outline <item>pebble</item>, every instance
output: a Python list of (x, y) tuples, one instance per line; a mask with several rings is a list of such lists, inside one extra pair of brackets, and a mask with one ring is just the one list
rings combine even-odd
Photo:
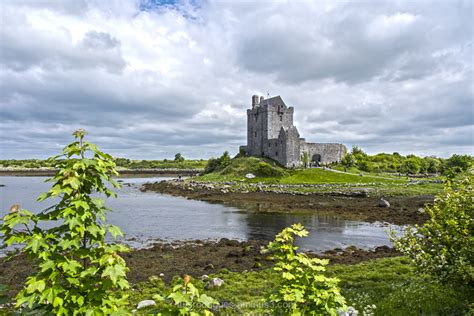
[(213, 278), (207, 283), (206, 287), (209, 288), (221, 287), (224, 283), (224, 280), (223, 280), (219, 278)]
[(156, 302), (153, 300), (142, 300), (144, 301), (140, 301), (137, 306), (137, 310), (147, 307), (156, 305)]

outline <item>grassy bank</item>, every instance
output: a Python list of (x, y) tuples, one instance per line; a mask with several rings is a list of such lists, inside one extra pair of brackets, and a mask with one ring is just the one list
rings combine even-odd
[[(440, 179), (412, 179), (394, 174), (358, 173), (345, 172), (323, 168), (295, 169), (287, 169), (270, 160), (250, 157), (232, 159), (227, 165), (222, 166), (211, 172), (191, 179), (198, 182), (211, 182), (217, 185), (224, 183), (238, 189), (240, 187), (247, 191), (252, 191), (251, 184), (276, 185), (285, 186), (285, 190), (289, 190), (293, 192), (318, 192), (322, 193), (335, 191), (346, 192), (357, 190), (366, 189), (379, 196), (428, 195), (435, 195), (441, 190), (442, 186)], [(245, 177), (249, 173), (255, 175), (255, 178), (249, 179)], [(281, 189), (277, 186), (275, 190)]]
[[(378, 315), (461, 315), (468, 312), (468, 303), (473, 297), (473, 289), (465, 288), (453, 288), (448, 285), (437, 284), (428, 276), (419, 276), (414, 273), (414, 268), (406, 258), (401, 257), (371, 260), (363, 263), (352, 265), (337, 264), (328, 267), (327, 274), (341, 280), (342, 293), (346, 298), (348, 305), (353, 306), (360, 311), (371, 309)], [(222, 287), (215, 289), (204, 289), (205, 282), (198, 279), (193, 281), (202, 292), (215, 298), (222, 304), (224, 302), (227, 307), (223, 310), (224, 314), (236, 315), (246, 313), (262, 313), (269, 310), (265, 308), (264, 296), (274, 290), (278, 284), (278, 276), (270, 269), (240, 273), (232, 272), (224, 269), (217, 274), (211, 274), (210, 277), (219, 277), (225, 282)], [(155, 294), (166, 293), (168, 289), (163, 281), (158, 277), (151, 277), (150, 281), (136, 284), (130, 294), (130, 304), (134, 307), (140, 300), (149, 299)]]

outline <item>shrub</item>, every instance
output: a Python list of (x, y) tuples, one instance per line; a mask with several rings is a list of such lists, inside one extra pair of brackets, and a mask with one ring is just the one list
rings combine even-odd
[(436, 197), (434, 205), (426, 208), (430, 218), (423, 226), (407, 227), (403, 236), (397, 238), (393, 232), (391, 237), (396, 248), (411, 258), (420, 271), (437, 277), (441, 280), (471, 284), (474, 282), (474, 207), (473, 198), (474, 194), (471, 179), (467, 178), (457, 183), (446, 182), (443, 192)]
[[(45, 311), (59, 315), (79, 314), (108, 315), (119, 310), (125, 299), (117, 290), (129, 288), (128, 282), (125, 277), (127, 270), (125, 263), (118, 253), (128, 250), (124, 245), (105, 243), (105, 236), (108, 232), (115, 237), (122, 234), (119, 228), (105, 223), (105, 213), (110, 210), (103, 205), (103, 200), (99, 198), (92, 198), (91, 194), (97, 192), (109, 197), (116, 195), (105, 185), (108, 181), (114, 188), (119, 186), (111, 177), (117, 174), (113, 157), (100, 151), (95, 145), (83, 141), (85, 130), (80, 130), (73, 133), (77, 140), (64, 148), (62, 155), (51, 158), (58, 170), (53, 178), (47, 180), (54, 183), (49, 192), (41, 194), (38, 200), (42, 201), (50, 198), (59, 201), (56, 205), (35, 214), (23, 209), (18, 205), (11, 206), (10, 213), (4, 217), (0, 230), (4, 235), (2, 238), (6, 245), (20, 244), (25, 246), (20, 250), (35, 260), (38, 269), (33, 276), (28, 277), (24, 288), (16, 297), (16, 307), (20, 307), (26, 302), (31, 309), (34, 305)], [(92, 157), (86, 158), (89, 153)]]
[(259, 162), (255, 171), (255, 175), (261, 177), (278, 177), (283, 175), (283, 172), (277, 168), (272, 166), (268, 163), (264, 162), (260, 161), (262, 162)]
[(329, 278), (320, 273), (325, 271), (325, 267), (329, 261), (315, 258), (309, 258), (306, 254), (295, 252), (299, 248), (293, 245), (295, 236), (303, 237), (309, 234), (301, 224), (295, 224), (290, 227), (286, 228), (276, 235), (275, 240), (269, 243), (264, 252), (270, 252), (276, 261), (273, 270), (280, 274), (281, 282), (276, 292), (269, 295), (269, 302), (273, 312), (286, 315), (288, 314), (295, 315), (305, 314), (312, 315), (337, 314), (337, 310), (345, 307), (345, 298), (340, 294), (340, 290), (337, 285), (339, 280), (335, 278)]
[(421, 169), (420, 163), (420, 159), (416, 157), (410, 157), (403, 161), (403, 162), (400, 168), (401, 168), (401, 172), (405, 173), (416, 174), (420, 172), (420, 167)]
[(349, 153), (345, 154), (341, 161), (342, 166), (343, 166), (345, 171), (346, 171), (355, 165), (356, 161), (356, 160), (353, 154)]
[(362, 170), (360, 171), (370, 172), (372, 168), (371, 163), (366, 160), (358, 160), (357, 165), (358, 169)]
[(191, 283), (191, 276), (185, 275), (183, 279), (178, 281), (179, 283), (173, 287), (172, 292), (165, 296), (158, 294), (154, 295), (153, 299), (157, 300), (161, 305), (158, 309), (159, 313), (163, 312), (175, 314), (196, 316), (201, 315), (214, 315), (209, 309), (211, 309), (213, 305), (219, 305), (219, 302), (213, 298), (205, 294), (200, 294), (198, 289)]
[(440, 171), (441, 164), (440, 160), (434, 157), (426, 157), (423, 159), (426, 165), (426, 171), (430, 173), (436, 173)]
[(204, 173), (210, 173), (216, 171), (219, 166), (219, 159), (214, 158), (210, 158), (208, 161), (207, 165), (206, 165)]
[(471, 168), (473, 161), (472, 157), (468, 155), (459, 155), (453, 154), (450, 158), (446, 160), (445, 165), (443, 169), (443, 174), (448, 176), (454, 174), (465, 172)]
[(222, 169), (228, 166), (231, 162), (231, 158), (228, 151), (225, 151), (221, 157), (219, 159), (219, 167)]

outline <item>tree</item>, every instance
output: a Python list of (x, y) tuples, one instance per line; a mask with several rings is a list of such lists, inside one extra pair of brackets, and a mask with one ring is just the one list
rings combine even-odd
[(23, 209), (18, 205), (12, 206), (9, 213), (3, 219), (0, 231), (4, 234), (2, 238), (6, 245), (20, 244), (24, 246), (21, 251), (33, 258), (38, 269), (32, 276), (28, 277), (25, 286), (16, 296), (16, 306), (20, 307), (26, 302), (30, 308), (34, 306), (56, 315), (84, 314), (97, 315), (108, 315), (120, 310), (125, 298), (119, 290), (126, 289), (129, 285), (125, 277), (128, 270), (124, 260), (117, 254), (128, 250), (126, 246), (118, 244), (106, 244), (105, 235), (109, 232), (114, 238), (122, 234), (119, 228), (106, 223), (105, 213), (111, 211), (103, 205), (103, 200), (92, 196), (93, 192), (109, 196), (117, 196), (106, 184), (116, 188), (120, 186), (111, 177), (117, 175), (114, 159), (109, 155), (100, 151), (95, 145), (84, 141), (85, 131), (81, 129), (73, 133), (76, 140), (64, 148), (62, 155), (50, 158), (58, 172), (49, 181), (54, 183), (49, 191), (39, 196), (38, 201), (52, 199), (60, 202), (42, 211), (33, 213)]
[(415, 227), (407, 226), (402, 237), (398, 237), (393, 231), (391, 238), (396, 248), (412, 259), (420, 272), (436, 276), (442, 281), (464, 283), (473, 285), (474, 279), (474, 204), (472, 199), (474, 192), (471, 179), (467, 178), (462, 181), (456, 183), (448, 181), (445, 185), (444, 191), (437, 196), (433, 206), (426, 207), (426, 212), (430, 215), (430, 219), (422, 226), (415, 225)]
[(400, 168), (401, 168), (401, 172), (405, 173), (416, 174), (420, 172), (420, 160), (418, 157), (414, 156), (411, 157), (406, 159), (405, 159), (402, 164)]
[(351, 168), (351, 167), (355, 165), (356, 161), (354, 155), (350, 153), (348, 153), (342, 158), (341, 163), (343, 166), (345, 171), (346, 171)]
[(430, 173), (436, 173), (440, 171), (441, 164), (440, 160), (435, 157), (425, 157), (423, 160), (425, 161), (426, 165), (427, 166), (426, 171)]
[(271, 253), (275, 261), (273, 270), (280, 274), (281, 282), (277, 290), (269, 296), (270, 304), (274, 313), (280, 315), (337, 315), (338, 309), (345, 308), (345, 298), (340, 294), (340, 290), (337, 285), (339, 280), (335, 278), (329, 278), (320, 273), (325, 271), (325, 267), (330, 261), (326, 259), (310, 258), (305, 254), (295, 252), (299, 248), (293, 245), (295, 236), (302, 237), (307, 236), (308, 233), (301, 224), (295, 224), (290, 227), (286, 228), (276, 235), (275, 240), (269, 243), (267, 247), (264, 249), (264, 253)]
[(180, 163), (185, 161), (185, 158), (180, 154), (182, 153), (176, 153), (174, 159), (174, 161)]
[(454, 173), (456, 174), (468, 171), (471, 167), (473, 163), (473, 159), (471, 156), (467, 155), (459, 155), (455, 154), (450, 157), (450, 158), (446, 160), (446, 163), (443, 172), (443, 174)]
[(367, 155), (362, 149), (357, 146), (353, 146), (351, 152), (354, 156), (360, 155), (361, 156), (367, 156)]

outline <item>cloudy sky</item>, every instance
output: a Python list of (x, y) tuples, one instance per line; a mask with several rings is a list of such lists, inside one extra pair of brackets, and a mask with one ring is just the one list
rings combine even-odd
[(71, 132), (80, 127), (88, 130), (90, 140), (115, 156), (142, 159), (171, 158), (177, 151), (189, 158), (207, 158), (227, 150), (234, 154), (246, 140), (246, 110), (250, 105), (251, 95), (281, 95), (287, 104), (295, 107), (295, 121), (302, 137), (314, 142), (341, 142), (348, 146), (357, 145), (370, 153), (393, 152), (448, 156), (453, 153), (474, 153), (473, 2), (449, 0), (427, 1), (198, 1), (176, 2), (172, 1), (2, 0), (0, 4), (0, 158), (44, 158), (55, 153), (72, 139)]

